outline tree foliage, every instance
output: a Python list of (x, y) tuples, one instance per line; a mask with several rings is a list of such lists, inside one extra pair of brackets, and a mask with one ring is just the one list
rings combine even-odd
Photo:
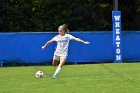
[[(73, 31), (81, 31), (86, 30), (84, 31), (103, 30), (111, 30), (112, 28), (112, 21), (111, 16), (113, 8), (113, 0), (0, 0), (0, 31), (8, 32), (23, 31), (56, 31), (59, 25), (64, 24), (64, 23), (68, 25), (69, 29)], [(119, 0), (119, 8), (122, 12), (122, 16), (123, 30), (140, 30), (140, 0)]]

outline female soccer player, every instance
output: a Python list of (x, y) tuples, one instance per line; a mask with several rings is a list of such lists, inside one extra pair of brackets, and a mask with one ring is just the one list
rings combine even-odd
[(73, 40), (84, 43), (84, 44), (88, 44), (91, 42), (87, 42), (73, 36), (69, 34), (68, 33), (69, 30), (68, 29), (66, 25), (64, 24), (62, 25), (58, 28), (59, 35), (57, 35), (46, 43), (43, 47), (42, 45), (42, 50), (43, 50), (50, 44), (55, 41), (57, 42), (57, 46), (55, 51), (54, 54), (52, 65), (55, 66), (59, 63), (57, 62), (60, 62), (55, 72), (52, 77), (52, 78), (56, 78), (56, 75), (61, 71), (62, 67), (66, 61), (67, 55), (68, 57), (67, 53), (68, 55), (68, 51), (69, 41), (72, 40)]

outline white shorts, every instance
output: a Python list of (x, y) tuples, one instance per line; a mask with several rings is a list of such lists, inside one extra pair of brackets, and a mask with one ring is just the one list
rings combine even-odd
[(55, 55), (53, 56), (53, 60), (61, 61), (60, 60), (60, 58), (67, 58), (67, 56), (60, 56)]

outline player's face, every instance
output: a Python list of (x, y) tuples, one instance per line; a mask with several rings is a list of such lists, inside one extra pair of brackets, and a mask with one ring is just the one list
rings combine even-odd
[(65, 29), (64, 31), (63, 27), (60, 26), (58, 29), (59, 34), (61, 35), (65, 35)]

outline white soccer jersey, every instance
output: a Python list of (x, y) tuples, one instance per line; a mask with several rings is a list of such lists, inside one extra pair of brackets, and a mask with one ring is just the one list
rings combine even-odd
[(61, 56), (67, 56), (68, 55), (68, 51), (69, 41), (75, 38), (75, 37), (69, 34), (65, 34), (64, 36), (58, 35), (53, 38), (52, 39), (52, 40), (57, 42), (57, 46), (55, 51), (54, 54), (54, 55)]

